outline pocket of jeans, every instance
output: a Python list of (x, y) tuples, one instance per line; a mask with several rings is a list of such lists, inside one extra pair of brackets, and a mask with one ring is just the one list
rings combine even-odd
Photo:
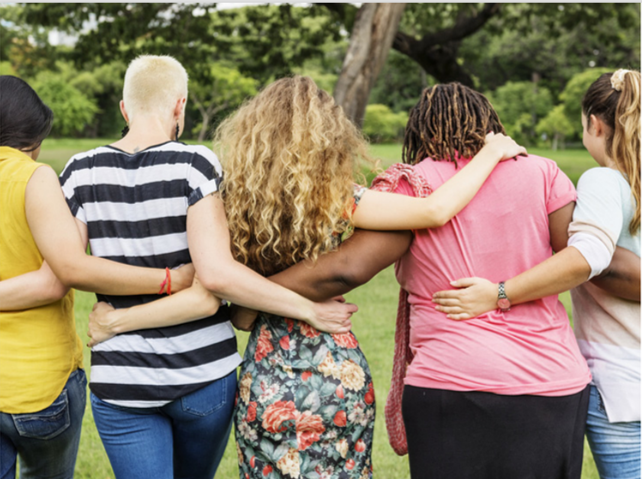
[(52, 405), (45, 409), (36, 413), (20, 414), (14, 414), (13, 417), (14, 424), (20, 436), (25, 437), (45, 440), (53, 438), (64, 432), (70, 425), (69, 403), (66, 388), (55, 401)]
[(224, 377), (201, 389), (182, 398), (181, 399), (182, 410), (187, 413), (197, 416), (206, 416), (211, 414), (227, 404), (228, 377)]

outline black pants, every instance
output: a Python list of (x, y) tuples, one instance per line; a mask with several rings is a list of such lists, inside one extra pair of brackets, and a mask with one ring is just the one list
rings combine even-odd
[(577, 394), (560, 397), (528, 396), (511, 396), (480, 392), (461, 392), (405, 386), (403, 398), (403, 413), (408, 442), (411, 478), (419, 479), (580, 479), (583, 455), (583, 442), (589, 395), (588, 387)]

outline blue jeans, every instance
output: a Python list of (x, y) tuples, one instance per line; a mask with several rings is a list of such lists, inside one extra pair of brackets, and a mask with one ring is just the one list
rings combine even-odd
[(161, 407), (147, 408), (131, 408), (112, 405), (91, 394), (92, 411), (98, 431), (117, 479), (188, 479), (212, 479), (222, 457), (230, 434), (236, 389), (236, 370), (229, 375), (194, 392)]
[(586, 432), (590, 447), (601, 479), (640, 479), (641, 471), (641, 437), (640, 422), (631, 422), (609, 423), (601, 397), (597, 388), (591, 384), (588, 416)]
[(71, 374), (62, 392), (50, 406), (39, 412), (22, 414), (14, 414), (0, 413), (0, 479), (14, 479), (16, 474), (16, 459), (20, 459), (20, 478), (25, 479), (60, 479), (73, 478), (81, 431), (82, 421), (86, 405), (86, 377), (83, 370), (79, 369)]

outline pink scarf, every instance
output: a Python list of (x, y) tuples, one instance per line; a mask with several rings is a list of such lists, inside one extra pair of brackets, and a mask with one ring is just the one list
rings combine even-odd
[[(410, 307), (408, 301), (408, 294), (405, 290), (400, 289), (396, 326), (394, 359), (391, 386), (385, 408), (386, 425), (390, 443), (393, 449), (398, 455), (402, 456), (408, 453), (406, 434), (402, 413), (402, 399), (406, 370), (413, 357), (409, 347), (409, 338), (410, 332), (409, 321)], [(415, 172), (412, 166), (405, 164), (395, 163), (381, 175), (374, 179), (371, 188), (376, 191), (393, 192), (401, 179), (405, 179), (411, 187), (416, 197), (425, 197), (432, 193), (432, 189), (425, 178)]]

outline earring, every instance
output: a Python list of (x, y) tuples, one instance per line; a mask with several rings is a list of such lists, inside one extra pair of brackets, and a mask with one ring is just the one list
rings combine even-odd
[(178, 141), (179, 133), (179, 125), (177, 122), (176, 126), (175, 135), (175, 141)]
[(127, 124), (126, 124), (124, 128), (121, 131), (121, 138), (125, 137), (128, 133), (129, 132), (129, 128)]

